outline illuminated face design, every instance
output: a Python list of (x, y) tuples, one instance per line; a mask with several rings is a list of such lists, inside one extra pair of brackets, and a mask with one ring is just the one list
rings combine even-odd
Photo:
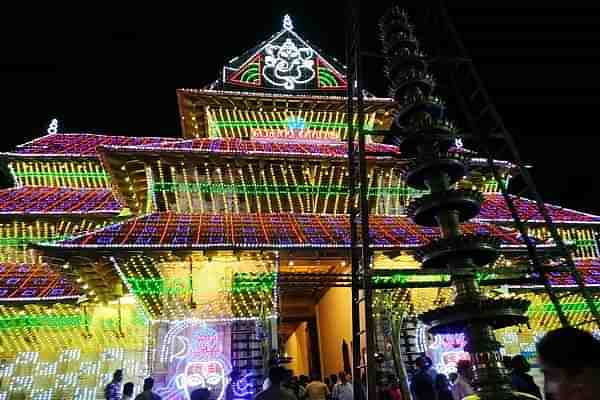
[(223, 399), (228, 380), (228, 376), (231, 371), (230, 364), (223, 354), (223, 334), (209, 326), (203, 325), (192, 330), (190, 335), (185, 335), (183, 330), (175, 330), (172, 335), (168, 335), (175, 344), (172, 349), (174, 353), (169, 357), (169, 362), (174, 362), (174, 367), (171, 374), (172, 377), (166, 387), (162, 388), (158, 392), (165, 400), (178, 399), (190, 399), (190, 393), (199, 388), (206, 388), (210, 390), (212, 397), (218, 400)]
[(445, 335), (435, 335), (433, 342), (429, 346), (428, 353), (432, 359), (436, 370), (441, 373), (448, 374), (456, 371), (456, 366), (461, 359), (470, 360), (470, 355), (463, 350), (466, 343), (465, 338), (463, 334), (449, 334)]
[(307, 83), (314, 79), (316, 74), (314, 69), (313, 50), (308, 47), (303, 47), (299, 48), (289, 37), (281, 46), (269, 45), (265, 48), (265, 65), (263, 71), (263, 75), (264, 79), (273, 85), (283, 87), (288, 90), (296, 89), (296, 85)]
[(208, 388), (211, 393), (215, 394), (217, 399), (221, 399), (223, 395), (227, 382), (226, 373), (226, 368), (223, 362), (219, 360), (213, 360), (209, 361), (196, 361), (188, 362), (185, 366), (182, 374), (177, 375), (176, 380), (177, 388), (181, 391), (188, 394), (188, 399), (190, 393), (197, 388)]

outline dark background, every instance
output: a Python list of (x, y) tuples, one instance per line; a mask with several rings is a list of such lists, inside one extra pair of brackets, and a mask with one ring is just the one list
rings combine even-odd
[[(149, 2), (127, 6), (104, 3), (59, 9), (54, 6), (42, 9), (32, 4), (28, 8), (4, 12), (0, 26), (0, 99), (2, 103), (2, 125), (0, 151), (9, 151), (16, 145), (43, 135), (51, 118), (59, 118), (62, 131), (141, 136), (181, 136), (174, 89), (184, 87), (199, 88), (216, 79), (222, 65), (280, 29), (283, 15), (289, 12), (299, 34), (323, 49), (326, 54), (344, 60), (346, 1), (256, 1), (250, 2), (196, 2), (194, 6), (173, 2), (152, 8)], [(508, 127), (516, 138), (524, 160), (534, 165), (533, 174), (542, 195), (548, 202), (600, 214), (599, 187), (596, 181), (598, 150), (598, 122), (600, 118), (600, 6), (591, 1), (547, 2), (542, 7), (531, 1), (473, 1), (451, 0), (450, 12), (478, 70)], [(364, 49), (379, 51), (377, 19), (391, 2), (373, 0), (363, 3), (362, 25)], [(380, 60), (365, 60), (369, 64), (365, 85), (373, 94), (386, 95), (386, 81), (380, 73)]]

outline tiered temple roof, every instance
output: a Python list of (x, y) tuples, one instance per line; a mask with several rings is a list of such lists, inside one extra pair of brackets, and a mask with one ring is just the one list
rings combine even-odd
[(96, 158), (98, 154), (97, 151), (98, 146), (105, 145), (139, 146), (155, 145), (166, 142), (178, 140), (174, 138), (148, 137), (116, 136), (86, 133), (53, 133), (41, 137), (21, 145), (17, 146), (13, 152), (4, 153), (5, 158), (40, 158), (44, 157), (57, 158), (64, 156), (73, 157)]
[(37, 300), (76, 300), (79, 296), (80, 292), (75, 283), (69, 280), (42, 264), (33, 265), (21, 263), (6, 262), (0, 264), (0, 304), (4, 302), (13, 302), (20, 301), (29, 302)]
[[(347, 149), (343, 140), (347, 132), (346, 99), (342, 96), (347, 85), (342, 64), (323, 56), (322, 52), (297, 35), (289, 24), (269, 39), (228, 63), (218, 81), (204, 89), (179, 89), (177, 93), (184, 139), (171, 138), (116, 136), (86, 133), (52, 133), (19, 146), (14, 151), (2, 154), (8, 162), (23, 163), (13, 171), (20, 187), (0, 190), (0, 217), (10, 220), (45, 218), (97, 218), (103, 221), (100, 229), (88, 224), (75, 237), (43, 244), (43, 248), (64, 251), (75, 249), (209, 249), (346, 248), (350, 242), (347, 215), (295, 213), (184, 214), (148, 208), (147, 159), (172, 160), (195, 157), (227, 162), (231, 160), (287, 160), (340, 163), (346, 163)], [(416, 227), (406, 216), (373, 215), (371, 225), (374, 246), (379, 249), (414, 249), (438, 234), (436, 230)], [(468, 233), (490, 233), (500, 237), (505, 249), (522, 249), (523, 241), (511, 227), (512, 217), (502, 196), (497, 193), (486, 193), (478, 220), (464, 227)], [(386, 131), (399, 107), (391, 98), (365, 97), (366, 130)], [(295, 45), (303, 61), (301, 75), (279, 81), (269, 71), (277, 51)], [(593, 226), (600, 223), (600, 217), (552, 205), (546, 205), (553, 220), (563, 226)], [(400, 168), (405, 161), (398, 147), (368, 142), (369, 162), (375, 165), (389, 164)], [(543, 221), (533, 201), (522, 198), (514, 198), (521, 218), (529, 224), (537, 224)], [(596, 282), (599, 265), (590, 257), (576, 260), (587, 280)], [(95, 165), (76, 167), (45, 164), (38, 168), (26, 163), (33, 160), (67, 162), (91, 160)], [(114, 223), (124, 206), (139, 216), (130, 220)], [(486, 168), (485, 163), (472, 152), (472, 168)], [(30, 283), (44, 267), (32, 266), (29, 271)], [(513, 167), (509, 162), (497, 161), (497, 167), (508, 172)], [(37, 296), (53, 296), (53, 290), (37, 290)], [(558, 272), (553, 279), (571, 285)], [(7, 263), (7, 271), (15, 271), (17, 263)], [(9, 292), (0, 292), (0, 298), (15, 296)], [(54, 174), (60, 177), (56, 180), (44, 179)], [(22, 266), (20, 274), (29, 273)]]
[(0, 190), (0, 217), (29, 216), (33, 217), (48, 216), (72, 216), (76, 215), (88, 217), (112, 217), (118, 215), (121, 209), (121, 205), (115, 198), (110, 189), (67, 188), (61, 187), (38, 187), (25, 186), (21, 187)]
[[(55, 243), (42, 244), (46, 248), (77, 249), (137, 250), (144, 249), (264, 249), (332, 249), (349, 247), (350, 242), (349, 221), (346, 215), (286, 214), (267, 213), (263, 214), (181, 214), (164, 212), (150, 214), (118, 223), (96, 231)], [(439, 236), (438, 229), (418, 227), (405, 217), (371, 216), (370, 227), (373, 247), (377, 249), (413, 249), (428, 243), (431, 238)], [(485, 223), (465, 225), (465, 232), (472, 234), (491, 234), (500, 238), (504, 247), (521, 247), (522, 243), (517, 234), (511, 229)]]

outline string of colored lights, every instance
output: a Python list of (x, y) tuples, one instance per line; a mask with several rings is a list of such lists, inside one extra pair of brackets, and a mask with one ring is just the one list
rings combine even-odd
[(68, 161), (52, 160), (48, 161), (36, 160), (16, 160), (9, 164), (19, 186), (36, 186), (59, 187), (82, 188), (110, 188), (110, 175), (106, 172), (98, 161)]
[(157, 137), (143, 137), (121, 136), (103, 135), (83, 133), (56, 133), (44, 136), (18, 146), (13, 153), (9, 153), (13, 157), (20, 156), (24, 158), (28, 157), (32, 158), (49, 157), (58, 158), (62, 156), (93, 158), (97, 157), (97, 148), (100, 146), (151, 146), (170, 141), (177, 141), (177, 138)]
[[(175, 165), (166, 164), (163, 160), (157, 160), (153, 172), (151, 191), (152, 197), (156, 199), (158, 209), (179, 212), (229, 212), (234, 209), (243, 212), (290, 212), (303, 213), (307, 211), (318, 213), (347, 214), (347, 174), (345, 168), (337, 166), (289, 164), (283, 164), (276, 162), (267, 162), (261, 170), (251, 163), (241, 168), (230, 164), (219, 166), (212, 165), (206, 162), (201, 165), (186, 163)], [(368, 194), (375, 202), (379, 214), (390, 215), (405, 215), (405, 209), (412, 198), (424, 192), (416, 191), (405, 186), (401, 177), (401, 171), (393, 168), (376, 168), (371, 173), (371, 182), (376, 181), (378, 185), (370, 187)]]
[[(274, 283), (277, 276), (264, 261), (245, 261), (235, 262), (224, 260), (222, 268), (219, 260), (208, 261), (204, 259), (176, 261), (139, 255), (121, 259), (117, 264), (128, 289), (140, 302), (149, 316), (154, 319), (161, 317), (171, 319), (188, 318), (192, 315), (200, 315), (204, 318), (211, 319), (245, 318), (261, 315), (263, 310), (273, 310)], [(207, 280), (206, 276), (210, 276), (217, 288), (216, 293), (214, 285), (208, 292), (203, 286)], [(191, 278), (194, 284), (190, 283), (189, 273), (184, 274), (180, 271), (190, 271), (190, 261), (194, 272)], [(192, 278), (201, 271), (205, 271), (202, 279)], [(237, 271), (238, 268), (251, 268), (252, 272)]]
[[(268, 111), (242, 110), (235, 107), (230, 109), (220, 107), (207, 109), (208, 136), (215, 138), (249, 138), (254, 137), (287, 139), (300, 137), (306, 140), (322, 140), (335, 141), (344, 140), (347, 133), (346, 113), (337, 111), (324, 111), (302, 110), (290, 111), (286, 109)], [(374, 129), (376, 118), (376, 113), (368, 113), (365, 118), (365, 129), (369, 131)], [(354, 119), (355, 126), (357, 122), (355, 114)], [(194, 129), (198, 129), (197, 123)]]
[[(493, 195), (490, 194), (486, 196), (485, 204), (482, 208), (478, 217), (479, 220), (487, 220), (512, 222), (513, 220), (507, 205), (503, 198), (500, 194)], [(600, 222), (600, 217), (593, 215), (553, 205), (546, 204), (546, 207), (551, 216), (553, 221), (569, 224), (577, 224), (596, 223)], [(511, 196), (522, 220), (529, 223), (536, 223), (543, 222), (543, 217), (540, 215), (535, 202), (525, 198), (515, 196)]]
[(34, 264), (41, 263), (40, 255), (35, 253), (32, 249), (28, 248), (29, 243), (45, 242), (67, 238), (79, 233), (101, 228), (107, 224), (107, 222), (83, 219), (77, 221), (73, 221), (61, 219), (54, 221), (42, 221), (38, 219), (33, 221), (21, 221), (13, 220), (12, 222), (0, 223), (0, 260), (2, 262), (10, 262)]
[(108, 215), (118, 215), (121, 207), (109, 189), (77, 189), (60, 187), (39, 187), (23, 186), (23, 187), (0, 190), (0, 215), (11, 215), (38, 214), (46, 216), (54, 214), (82, 214), (91, 215), (95, 214)]
[[(125, 249), (142, 248), (196, 248), (200, 249), (225, 247), (232, 248), (343, 248), (349, 245), (349, 230), (347, 217), (343, 215), (292, 214), (288, 213), (246, 214), (181, 214), (166, 212), (146, 215), (56, 243), (43, 243), (44, 248), (121, 248)], [(413, 249), (429, 242), (430, 238), (439, 236), (439, 229), (415, 226), (407, 217), (383, 216), (371, 216), (371, 235), (374, 248), (382, 248)], [(473, 223), (463, 225), (464, 232), (471, 234), (490, 234), (499, 238), (505, 247), (522, 247), (522, 242), (514, 230), (490, 224)]]

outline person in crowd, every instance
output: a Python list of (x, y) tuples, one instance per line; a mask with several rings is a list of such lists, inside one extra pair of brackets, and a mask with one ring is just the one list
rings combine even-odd
[(123, 372), (121, 369), (117, 369), (113, 374), (113, 378), (111, 382), (105, 387), (104, 394), (104, 398), (107, 400), (121, 400), (121, 385), (123, 378)]
[(161, 397), (152, 391), (154, 384), (154, 379), (150, 377), (149, 377), (144, 380), (143, 387), (143, 391), (139, 394), (136, 396), (135, 400), (161, 400)]
[(295, 396), (297, 399), (302, 400), (305, 396), (305, 391), (304, 386), (301, 385), (298, 376), (292, 376), (291, 381), (291, 386)]
[(333, 388), (332, 391), (332, 399), (337, 400), (353, 400), (353, 387), (351, 383), (347, 379), (347, 374), (343, 372), (339, 372), (339, 380)]
[(299, 383), (303, 388), (307, 388), (306, 387), (309, 382), (309, 378), (305, 375), (300, 375), (299, 379)]
[(121, 399), (122, 400), (132, 400), (133, 398), (134, 387), (134, 383), (130, 382), (128, 382), (124, 384), (123, 389), (123, 395)]
[(330, 394), (329, 390), (326, 384), (320, 381), (318, 377), (314, 376), (311, 381), (306, 387), (306, 395), (309, 400), (327, 400), (327, 398)]
[(585, 400), (600, 399), (600, 341), (591, 334), (575, 328), (561, 328), (548, 332), (537, 344), (537, 350), (538, 358), (544, 377), (545, 392), (554, 400)]
[(458, 374), (455, 372), (453, 372), (448, 375), (448, 377), (450, 382), (452, 386), (454, 385), (458, 377)]
[(457, 364), (457, 377), (451, 389), (452, 395), (454, 400), (461, 400), (466, 396), (474, 394), (474, 391), (471, 385), (472, 373), (472, 366), (470, 360), (460, 360)]
[(445, 374), (439, 373), (436, 376), (435, 384), (435, 388), (437, 396), (437, 400), (453, 400), (453, 396), (450, 387), (448, 379)]
[(329, 391), (330, 394), (327, 397), (327, 399), (331, 399), (331, 382), (329, 377), (327, 376), (326, 376), (323, 381), (323, 382), (327, 387)]
[(433, 367), (433, 363), (432, 359), (428, 356), (424, 356), (425, 360), (427, 364), (427, 370), (432, 379), (435, 385), (436, 378), (438, 373), (436, 369)]
[(332, 393), (334, 388), (338, 382), (338, 375), (334, 374), (332, 374), (329, 376), (330, 384), (328, 387), (330, 392)]
[(255, 395), (254, 400), (296, 400), (294, 395), (290, 393), (287, 389), (282, 388), (281, 385), (284, 380), (286, 376), (286, 371), (283, 367), (277, 366), (272, 366), (269, 371), (269, 379), (271, 383), (268, 389), (264, 390), (259, 393)]
[(417, 372), (414, 375), (410, 385), (411, 391), (415, 400), (426, 400), (435, 399), (435, 392), (434, 383), (429, 370), (430, 365), (425, 357), (421, 356), (416, 361)]
[(195, 389), (190, 395), (190, 400), (209, 400), (210, 396), (210, 391), (206, 388), (198, 388), (200, 389)]
[(530, 394), (540, 399), (542, 398), (539, 387), (536, 385), (532, 376), (528, 374), (531, 368), (530, 365), (524, 356), (519, 354), (515, 356), (511, 359), (511, 385), (514, 391)]
[(233, 369), (229, 375), (230, 379), (225, 389), (224, 398), (226, 400), (234, 400), (234, 386), (240, 378), (240, 374), (239, 370), (235, 369)]
[(283, 390), (287, 390), (289, 394), (291, 394), (294, 398), (298, 400), (298, 398), (295, 392), (295, 390), (293, 382), (293, 373), (290, 369), (285, 369), (285, 373), (284, 378), (281, 385), (282, 389)]
[(399, 387), (398, 381), (395, 375), (389, 375), (387, 380), (387, 384), (383, 391), (383, 397), (382, 395), (383, 400), (402, 400), (402, 395), (401, 391)]

